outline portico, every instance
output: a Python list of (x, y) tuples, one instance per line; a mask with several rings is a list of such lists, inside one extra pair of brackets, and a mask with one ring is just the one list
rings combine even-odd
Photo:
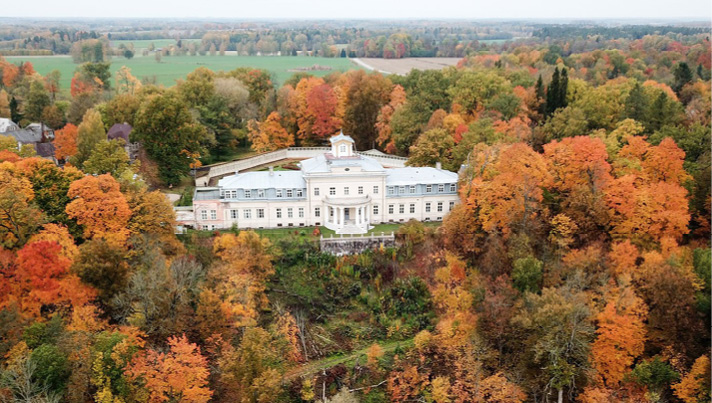
[(370, 205), (371, 199), (369, 195), (364, 197), (342, 198), (325, 197), (324, 202), (325, 210), (327, 213), (325, 225), (328, 228), (333, 230), (338, 234), (346, 233), (351, 234), (367, 233), (370, 228)]

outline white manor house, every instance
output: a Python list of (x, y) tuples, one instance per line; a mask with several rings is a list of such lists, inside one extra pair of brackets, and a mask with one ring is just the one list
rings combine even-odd
[(458, 174), (436, 167), (385, 168), (376, 159), (355, 153), (353, 139), (342, 133), (330, 139), (331, 149), (315, 157), (300, 161), (300, 171), (276, 171), (271, 168), (267, 171), (236, 173), (218, 180), (217, 187), (205, 186), (196, 188), (192, 208), (177, 212), (179, 223), (199, 229), (240, 228), (263, 228), (324, 226), (340, 234), (364, 234), (376, 223), (405, 222), (411, 219), (422, 221), (440, 221), (458, 201)]

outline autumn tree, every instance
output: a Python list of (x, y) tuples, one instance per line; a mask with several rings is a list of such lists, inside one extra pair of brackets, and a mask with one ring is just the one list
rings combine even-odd
[(161, 402), (171, 400), (193, 403), (209, 402), (213, 393), (208, 386), (208, 378), (210, 374), (207, 359), (202, 355), (199, 347), (195, 344), (189, 342), (185, 335), (170, 337), (168, 341), (168, 352), (162, 352), (150, 349), (142, 354), (137, 354), (124, 372), (130, 380), (146, 390), (150, 402)]
[(31, 183), (34, 194), (34, 202), (44, 213), (48, 221), (66, 226), (74, 236), (80, 235), (80, 231), (75, 221), (67, 217), (66, 207), (70, 200), (68, 193), (71, 183), (83, 177), (85, 175), (75, 168), (67, 166), (62, 169), (50, 161), (42, 158), (26, 158), (16, 164)]
[(31, 203), (35, 197), (31, 182), (27, 178), (23, 177), (15, 165), (9, 162), (1, 162), (0, 167), (0, 240), (5, 248), (14, 248), (22, 246), (40, 224), (42, 220), (42, 213)]
[(93, 238), (103, 238), (110, 242), (121, 244), (128, 238), (129, 231), (126, 227), (131, 215), (131, 211), (124, 195), (120, 192), (118, 183), (111, 175), (105, 174), (96, 177), (88, 176), (74, 182), (69, 188), (68, 195), (72, 200), (66, 207), (66, 211), (70, 218), (76, 219), (77, 223), (84, 226), (84, 237), (88, 239)]
[(526, 309), (513, 319), (530, 334), (530, 350), (533, 354), (532, 363), (543, 370), (546, 378), (546, 389), (558, 391), (558, 402), (563, 403), (564, 390), (572, 390), (577, 387), (589, 366), (590, 343), (593, 337), (593, 327), (590, 322), (589, 310), (582, 292), (570, 288), (544, 288), (541, 295), (527, 294)]
[(613, 227), (611, 234), (614, 238), (629, 238), (635, 243), (642, 245), (649, 245), (666, 237), (679, 239), (688, 232), (688, 225), (690, 218), (687, 196), (687, 190), (680, 184), (690, 178), (682, 166), (685, 154), (670, 140), (652, 147), (641, 137), (629, 137), (627, 145), (621, 148), (615, 170), (619, 176), (607, 187), (606, 201), (612, 213), (611, 223)]
[(90, 109), (85, 114), (80, 125), (78, 126), (76, 142), (77, 146), (77, 152), (70, 160), (73, 165), (81, 167), (85, 161), (89, 158), (99, 142), (106, 139), (106, 133), (103, 122), (101, 118), (101, 114), (96, 109)]
[(410, 155), (407, 164), (413, 166), (433, 166), (438, 162), (442, 163), (444, 169), (456, 171), (457, 167), (453, 166), (452, 151), (455, 145), (454, 141), (448, 132), (443, 129), (432, 129), (422, 134), (418, 139), (414, 145), (410, 147)]
[(545, 212), (542, 203), (544, 195), (542, 189), (550, 184), (551, 178), (545, 159), (525, 144), (518, 144), (487, 147), (477, 147), (470, 160), (472, 178), (463, 191), (464, 202), (476, 211), (485, 232), (501, 234), (505, 239), (514, 231), (533, 231)]
[(379, 112), (383, 105), (387, 103), (391, 89), (391, 82), (379, 74), (367, 74), (362, 70), (356, 70), (345, 73), (343, 88), (346, 106), (343, 118), (343, 131), (353, 136), (356, 142), (356, 149), (369, 149), (374, 148), (378, 133), (375, 126)]
[(120, 178), (130, 169), (129, 164), (129, 158), (124, 147), (125, 143), (123, 139), (119, 139), (107, 140), (105, 139), (98, 142), (91, 154), (85, 161), (83, 165), (83, 169), (85, 173), (95, 175), (109, 174), (116, 178)]
[(205, 129), (196, 123), (182, 99), (175, 91), (168, 91), (163, 94), (156, 94), (149, 97), (142, 104), (136, 116), (132, 133), (136, 140), (140, 142), (152, 160), (157, 163), (161, 179), (168, 184), (177, 184), (183, 175), (188, 174), (190, 167), (194, 165), (204, 151), (204, 146), (207, 141), (207, 135)]
[(396, 84), (391, 91), (389, 98), (389, 102), (381, 108), (377, 119), (376, 126), (378, 133), (377, 141), (379, 145), (389, 153), (394, 153), (396, 149), (395, 143), (392, 137), (393, 131), (391, 127), (391, 119), (396, 110), (406, 102), (406, 93), (402, 86)]
[(116, 90), (118, 94), (126, 93), (132, 95), (136, 93), (140, 89), (142, 85), (139, 79), (131, 74), (131, 69), (125, 66), (122, 66), (117, 73), (116, 78)]
[(560, 204), (560, 212), (573, 220), (579, 230), (578, 236), (587, 239), (592, 239), (601, 235), (609, 221), (608, 210), (605, 200), (605, 190), (613, 179), (610, 173), (611, 167), (607, 161), (608, 155), (604, 144), (601, 140), (580, 136), (567, 138), (544, 145), (544, 154), (547, 160), (553, 180), (550, 190), (556, 196)]
[(251, 147), (257, 152), (266, 152), (288, 147), (294, 144), (294, 136), (288, 133), (280, 124), (280, 115), (276, 112), (272, 112), (264, 122), (251, 122), (248, 137), (252, 144)]
[(689, 372), (683, 376), (679, 383), (672, 385), (675, 395), (686, 403), (697, 403), (706, 402), (710, 397), (710, 361), (706, 354), (696, 359)]
[[(645, 330), (643, 321), (645, 317), (645, 311), (641, 312), (639, 307), (629, 307), (621, 312), (614, 302), (609, 302), (604, 309), (596, 318), (598, 325), (596, 331), (597, 337), (592, 346), (593, 365), (600, 380), (608, 387), (613, 389), (617, 388), (626, 374), (632, 369), (633, 361), (643, 353), (645, 338)], [(636, 305), (641, 305), (642, 301)]]
[(18, 301), (26, 314), (35, 317), (39, 317), (43, 308), (47, 306), (59, 307), (80, 306), (89, 302), (94, 296), (94, 291), (82, 283), (77, 276), (69, 272), (69, 268), (72, 263), (70, 259), (62, 255), (62, 248), (57, 242), (37, 241), (28, 244), (18, 251), (15, 271), (3, 273), (7, 280), (12, 291), (3, 298), (4, 305), (12, 300)]

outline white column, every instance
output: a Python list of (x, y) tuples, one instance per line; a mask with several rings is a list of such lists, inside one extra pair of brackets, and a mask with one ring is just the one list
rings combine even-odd
[(344, 207), (340, 207), (340, 223), (343, 227), (345, 224), (345, 209)]

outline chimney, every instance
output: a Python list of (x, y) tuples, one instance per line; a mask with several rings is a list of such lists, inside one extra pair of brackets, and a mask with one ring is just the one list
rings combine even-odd
[(442, 165), (441, 162), (436, 162), (436, 169), (440, 170), (442, 169)]
[(273, 166), (270, 166), (268, 167), (269, 171), (269, 175), (272, 176), (274, 175), (274, 171)]

